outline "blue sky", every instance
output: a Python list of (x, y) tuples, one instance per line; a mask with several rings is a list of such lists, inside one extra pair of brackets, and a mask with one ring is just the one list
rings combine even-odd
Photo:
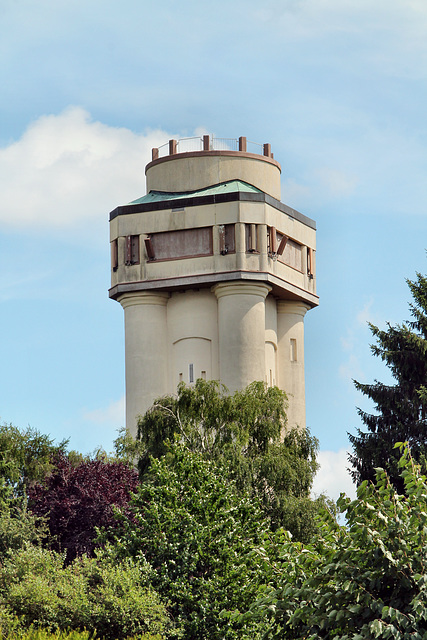
[(100, 444), (111, 451), (117, 428), (123, 424), (124, 366), (123, 312), (120, 305), (108, 299), (109, 273), (108, 212), (145, 193), (144, 169), (152, 148), (171, 138), (205, 133), (269, 143), (282, 168), (282, 201), (318, 221), (317, 282), (321, 305), (306, 316), (306, 371), (307, 423), (320, 441), (322, 470), (314, 488), (335, 493), (351, 488), (346, 472), (347, 433), (360, 426), (355, 406), (369, 407), (353, 387), (352, 379), (390, 381), (387, 369), (370, 354), (368, 320), (382, 326), (407, 320), (410, 298), (405, 279), (426, 271), (427, 227), (427, 126), (426, 122), (427, 4), (422, 0), (233, 0), (204, 3), (191, 0), (120, 0), (0, 0), (0, 85), (0, 295), (2, 334), (0, 345), (0, 420), (23, 427), (30, 425), (58, 440), (69, 436), (71, 446), (88, 453)]

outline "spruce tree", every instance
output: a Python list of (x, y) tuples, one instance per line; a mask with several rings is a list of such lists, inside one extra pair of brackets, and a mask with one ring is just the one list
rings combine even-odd
[(355, 381), (355, 387), (374, 402), (376, 413), (372, 415), (358, 408), (358, 412), (367, 428), (367, 433), (358, 428), (358, 435), (348, 434), (353, 447), (353, 455), (348, 456), (353, 468), (350, 473), (358, 485), (365, 480), (375, 481), (375, 467), (385, 469), (391, 481), (398, 491), (404, 491), (404, 485), (398, 469), (399, 451), (393, 447), (396, 442), (408, 442), (414, 459), (426, 470), (427, 435), (427, 278), (418, 273), (415, 281), (406, 280), (413, 298), (410, 308), (412, 320), (404, 324), (393, 326), (389, 323), (384, 331), (376, 326), (369, 324), (376, 341), (371, 347), (373, 354), (381, 358), (391, 371), (396, 384), (388, 386), (376, 380), (371, 384), (366, 384)]

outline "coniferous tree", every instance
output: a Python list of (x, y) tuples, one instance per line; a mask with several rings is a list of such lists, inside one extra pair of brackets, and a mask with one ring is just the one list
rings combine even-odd
[(395, 385), (386, 385), (376, 380), (371, 384), (366, 384), (355, 381), (355, 387), (375, 403), (376, 414), (370, 414), (358, 408), (359, 415), (367, 428), (367, 433), (359, 429), (357, 435), (348, 434), (353, 447), (353, 455), (348, 456), (353, 468), (350, 473), (357, 484), (365, 480), (375, 481), (375, 468), (380, 467), (385, 469), (391, 481), (398, 491), (404, 491), (403, 481), (399, 474), (398, 462), (399, 454), (393, 447), (396, 442), (407, 441), (413, 456), (426, 470), (427, 435), (427, 278), (418, 273), (416, 280), (407, 282), (414, 300), (410, 307), (412, 321), (394, 326), (388, 324), (386, 330), (381, 330), (376, 325), (369, 324), (377, 343), (371, 346), (373, 354), (380, 357), (387, 365), (391, 371), (395, 380)]

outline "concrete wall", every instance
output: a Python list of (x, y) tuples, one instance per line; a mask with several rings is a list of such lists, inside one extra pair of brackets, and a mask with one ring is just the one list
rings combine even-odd
[[(126, 418), (128, 430), (135, 435), (137, 415), (145, 412), (159, 396), (175, 393), (178, 382), (193, 383), (198, 377), (219, 380), (232, 392), (257, 379), (284, 389), (289, 398), (288, 421), (290, 426), (305, 428), (304, 334), (304, 316), (307, 310), (317, 305), (315, 265), (316, 233), (313, 221), (280, 203), (280, 166), (269, 154), (265, 157), (241, 152), (206, 152), (181, 153), (152, 161), (146, 168), (147, 190), (174, 192), (194, 191), (229, 180), (239, 179), (257, 187), (266, 195), (230, 194), (229, 202), (208, 197), (203, 205), (189, 198), (184, 207), (181, 200), (162, 201), (158, 207), (142, 203), (120, 207), (115, 211), (110, 224), (111, 254), (119, 259), (112, 266), (110, 296), (122, 304), (125, 316), (126, 382)], [(289, 239), (286, 250), (279, 256), (272, 247), (283, 235)], [(130, 241), (133, 249), (139, 249), (138, 259), (129, 259)], [(225, 224), (230, 246), (224, 252)]]
[(146, 293), (124, 296), (119, 300), (125, 312), (126, 362), (126, 412), (128, 429), (135, 435), (137, 416), (146, 412), (158, 396), (174, 394), (180, 381), (190, 384), (199, 378), (220, 380), (232, 392), (245, 387), (255, 380), (265, 381), (269, 386), (276, 385), (285, 390), (289, 398), (288, 425), (305, 428), (305, 409), (303, 331), (303, 318), (308, 306), (302, 304), (276, 300), (265, 284), (232, 282), (217, 285), (212, 290), (187, 291), (171, 293)]
[(193, 191), (231, 180), (239, 179), (252, 185), (280, 201), (280, 165), (270, 158), (237, 152), (202, 152), (168, 156), (149, 164), (146, 169), (147, 194), (150, 190), (169, 192), (176, 192)]
[[(189, 207), (182, 211), (167, 210), (130, 214), (116, 217), (110, 224), (110, 241), (118, 241), (119, 264), (117, 270), (112, 272), (111, 282), (113, 287), (121, 283), (136, 282), (153, 282), (168, 279), (184, 277), (188, 275), (199, 276), (232, 272), (239, 270), (247, 272), (268, 272), (283, 282), (283, 286), (286, 290), (286, 283), (299, 289), (303, 298), (305, 292), (316, 295), (316, 277), (307, 273), (307, 250), (311, 249), (315, 256), (316, 242), (316, 233), (314, 229), (287, 215), (268, 204), (253, 202), (232, 202), (209, 205)], [(173, 260), (148, 260), (143, 239), (154, 234), (183, 229), (194, 229), (203, 227), (212, 227), (213, 251), (211, 256), (190, 257)], [(301, 247), (302, 257), (302, 270), (296, 269), (268, 255), (268, 230), (271, 226), (276, 228), (278, 233), (286, 235)], [(220, 227), (225, 224), (235, 224), (235, 252), (221, 256), (219, 249), (219, 239)], [(141, 261), (136, 265), (125, 265), (125, 240), (128, 235), (139, 235)], [(246, 246), (244, 225), (255, 224), (258, 235), (258, 253), (249, 253)]]

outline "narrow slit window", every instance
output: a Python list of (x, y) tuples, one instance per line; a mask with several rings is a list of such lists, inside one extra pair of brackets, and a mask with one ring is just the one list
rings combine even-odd
[(189, 383), (193, 383), (194, 381), (194, 366), (193, 364), (189, 364)]
[(297, 341), (295, 338), (291, 338), (290, 341), (290, 359), (292, 362), (296, 362), (297, 360)]

